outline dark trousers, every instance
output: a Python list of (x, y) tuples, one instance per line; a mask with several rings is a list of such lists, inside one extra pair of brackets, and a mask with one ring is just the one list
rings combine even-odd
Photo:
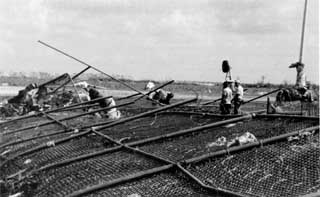
[(232, 113), (231, 112), (231, 107), (232, 109), (231, 104), (220, 104), (220, 108), (221, 114), (225, 114), (223, 115), (228, 114)]
[(234, 102), (234, 114), (239, 114), (239, 109), (242, 103), (242, 100), (240, 99), (235, 99)]

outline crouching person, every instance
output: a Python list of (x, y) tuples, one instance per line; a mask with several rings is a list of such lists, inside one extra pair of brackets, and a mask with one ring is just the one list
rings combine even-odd
[[(121, 115), (120, 111), (116, 108), (113, 106), (116, 106), (116, 104), (113, 98), (106, 98), (108, 99), (103, 99), (95, 102), (100, 104), (99, 105), (101, 108), (114, 107), (114, 108), (110, 109), (105, 112), (100, 113), (100, 115), (107, 117), (108, 119), (115, 120), (120, 119)], [(100, 92), (97, 90), (93, 88), (89, 88), (88, 93), (89, 91), (89, 96), (91, 101), (92, 100), (104, 97), (104, 95)]]
[[(162, 104), (168, 105), (170, 104), (170, 100), (174, 97), (174, 94), (172, 92), (161, 90), (163, 89), (160, 89), (150, 94), (148, 98), (153, 100), (156, 101), (157, 101)], [(153, 104), (157, 104), (155, 101)]]
[[(174, 95), (172, 92), (163, 90), (164, 89), (159, 89), (149, 94), (149, 95), (147, 99), (154, 100), (153, 105), (159, 104), (157, 102), (161, 103), (162, 104), (166, 104), (166, 105), (170, 104), (171, 99), (175, 96)], [(151, 91), (155, 88), (155, 84), (152, 82), (150, 80), (146, 85), (144, 90)]]

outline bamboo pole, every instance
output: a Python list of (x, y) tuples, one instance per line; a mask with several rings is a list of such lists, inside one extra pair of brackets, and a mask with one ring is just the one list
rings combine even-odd
[[(153, 90), (152, 90), (145, 94), (147, 95), (151, 94), (153, 92), (166, 86), (174, 82), (174, 80), (172, 80), (170, 81), (165, 83), (161, 85)], [(124, 97), (117, 99), (120, 100), (131, 98), (142, 94), (139, 93), (137, 93)]]
[(153, 114), (170, 109), (178, 106), (193, 102), (197, 101), (197, 98), (193, 98), (188, 100), (179, 102), (169, 105), (156, 109), (146, 112), (139, 114), (135, 116), (130, 117), (119, 120), (106, 125), (95, 128), (98, 131), (114, 126), (120, 124), (133, 120), (143, 117), (149, 116), (149, 115)]
[(205, 184), (199, 179), (182, 166), (180, 163), (177, 163), (177, 168), (185, 174), (202, 187), (206, 189), (212, 193), (210, 194), (213, 194), (219, 196), (224, 196), (241, 197), (245, 197), (245, 195), (238, 193), (237, 193), (220, 188), (214, 188), (210, 186)]
[[(90, 112), (86, 112), (81, 114), (78, 114), (73, 116), (65, 117), (67, 118), (58, 119), (59, 121), (63, 121), (77, 118), (83, 116), (92, 114), (103, 111), (109, 110), (114, 108), (126, 106), (135, 103), (133, 102), (128, 102), (126, 103), (110, 107), (107, 107), (95, 110)], [(48, 125), (55, 123), (55, 121), (51, 121), (43, 123), (42, 123), (38, 125), (34, 125), (18, 129), (4, 133), (4, 135), (6, 135), (19, 132), (30, 129), (37, 128), (35, 127), (40, 127)]]
[(274, 90), (262, 95), (256, 97), (244, 102), (242, 105), (246, 104), (250, 102), (258, 99), (266, 96), (272, 94), (281, 90), (281, 88), (277, 88), (279, 89)]
[(302, 62), (303, 51), (304, 39), (305, 28), (306, 20), (307, 10), (307, 6), (308, 0), (305, 0), (304, 7), (303, 17), (302, 28), (301, 37), (300, 46), (299, 61), (301, 64)]
[[(212, 101), (210, 101), (200, 104), (201, 105), (208, 105), (216, 102), (221, 100), (223, 98), (219, 98)], [(244, 89), (244, 93), (245, 92), (249, 89)]]
[(169, 164), (163, 166), (154, 168), (140, 172), (129, 175), (125, 177), (118, 178), (103, 184), (97, 185), (80, 190), (72, 193), (73, 194), (68, 195), (68, 197), (73, 197), (80, 196), (91, 193), (95, 191), (108, 188), (131, 181), (139, 179), (144, 177), (149, 176), (163, 172), (165, 172), (173, 168), (174, 166), (173, 164)]
[[(56, 51), (78, 62), (99, 72), (107, 76), (113, 80), (116, 81), (121, 84), (136, 92), (140, 93), (141, 95), (148, 96), (144, 94), (144, 93), (137, 89), (124, 82), (120, 80), (115, 78), (99, 69), (83, 61), (68, 54), (67, 53), (52, 46), (39, 40), (38, 42), (43, 45)], [(152, 99), (151, 100), (160, 104), (160, 103)]]

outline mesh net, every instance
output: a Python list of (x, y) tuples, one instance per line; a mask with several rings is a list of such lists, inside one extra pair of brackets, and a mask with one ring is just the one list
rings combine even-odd
[[(105, 149), (107, 147), (111, 147), (115, 144), (112, 144), (104, 138), (94, 135), (89, 135), (83, 137), (75, 138), (66, 142), (61, 143), (56, 145), (50, 144), (51, 147), (39, 150), (33, 153), (21, 156), (9, 161), (6, 165), (2, 166), (1, 171), (1, 177), (7, 176), (14, 173), (18, 172), (19, 170), (26, 169), (30, 170), (39, 168), (43, 166), (65, 160), (74, 157), (94, 152)], [(25, 162), (30, 159), (30, 162)]]
[(138, 140), (150, 137), (156, 136), (173, 132), (189, 128), (223, 120), (223, 118), (217, 117), (207, 117), (199, 115), (181, 115), (167, 114), (163, 115), (159, 114), (154, 116), (142, 118), (135, 121), (130, 122), (112, 127), (105, 130), (102, 132), (108, 135), (115, 139), (119, 140), (125, 138), (129, 139), (125, 142)]
[(93, 185), (105, 182), (134, 173), (160, 166), (162, 163), (152, 160), (146, 158), (137, 154), (133, 154), (123, 150), (116, 152), (103, 154), (103, 155), (85, 160), (78, 161), (65, 166), (47, 170), (40, 173), (33, 177), (39, 185), (33, 192), (33, 195), (40, 196), (65, 196), (75, 191), (89, 187)]
[(174, 138), (156, 142), (139, 147), (141, 149), (145, 151), (168, 159), (174, 161), (178, 161), (198, 156), (207, 153), (227, 148), (226, 145), (219, 146), (211, 145), (213, 141), (214, 142), (220, 137), (225, 137), (229, 141), (242, 134), (246, 132), (249, 132), (256, 136), (257, 139), (263, 139), (298, 130), (319, 124), (319, 121), (309, 120), (283, 119), (264, 119), (258, 120), (254, 119), (240, 123), (234, 124), (234, 126), (229, 128), (221, 127), (217, 128), (213, 128), (202, 132), (192, 133), (182, 136)]
[[(168, 172), (166, 173), (162, 173), (154, 175), (150, 177), (135, 180), (106, 189), (94, 192), (86, 196), (130, 196), (130, 195), (138, 197), (139, 196), (183, 196), (210, 196), (207, 192), (203, 190), (197, 185), (192, 182), (189, 178), (179, 173), (175, 172), (175, 173)], [(218, 195), (214, 195), (218, 197)]]
[(311, 102), (313, 103), (307, 102), (302, 102), (301, 105), (303, 115), (312, 116), (319, 116), (319, 102)]
[(241, 193), (252, 196), (296, 196), (315, 192), (320, 190), (320, 147), (319, 134), (318, 134), (298, 140), (300, 141), (282, 142), (232, 154), (210, 159), (200, 163), (193, 164), (187, 168), (200, 179), (207, 184), (217, 188), (221, 188)]
[(0, 149), (1, 152), (8, 151), (9, 151), (5, 156), (9, 158), (10, 157), (16, 154), (17, 154), (21, 153), (25, 151), (33, 148), (46, 143), (50, 141), (56, 140), (67, 137), (71, 135), (71, 133), (63, 133), (55, 135), (39, 138), (34, 140), (30, 140), (12, 145), (4, 147), (5, 148)]
[(285, 112), (291, 112), (300, 113), (301, 115), (308, 116), (319, 116), (319, 103), (318, 101), (310, 102), (304, 102), (297, 101), (293, 102), (286, 102), (281, 104), (283, 105), (280, 105), (281, 109)]

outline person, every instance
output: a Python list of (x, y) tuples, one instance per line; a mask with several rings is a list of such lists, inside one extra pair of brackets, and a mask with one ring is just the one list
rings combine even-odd
[(244, 92), (243, 88), (240, 83), (240, 80), (236, 80), (235, 83), (235, 94), (233, 99), (234, 105), (234, 114), (238, 114), (239, 113), (239, 109), (241, 105), (243, 102), (243, 96)]
[[(115, 108), (116, 104), (113, 98), (106, 98), (108, 99), (104, 99), (97, 101), (97, 102), (101, 108), (111, 107), (115, 107), (106, 111), (108, 112), (105, 115), (110, 119), (115, 120), (120, 118), (121, 116), (121, 115), (120, 111)], [(104, 95), (100, 92), (94, 88), (92, 87), (91, 87), (88, 89), (90, 100), (94, 100), (95, 99), (104, 97)]]
[(314, 93), (311, 87), (311, 84), (309, 80), (307, 83), (306, 81), (306, 90), (304, 94), (302, 95), (302, 99), (303, 101), (312, 102), (314, 101)]
[[(159, 103), (168, 105), (170, 104), (170, 100), (174, 97), (174, 94), (172, 92), (166, 91), (162, 89), (159, 89), (149, 95), (149, 99), (151, 99), (159, 102)], [(155, 102), (154, 104), (156, 104)]]
[[(156, 100), (157, 101), (162, 104), (166, 104), (166, 105), (170, 104), (170, 100), (174, 97), (174, 94), (172, 92), (163, 90), (164, 89), (159, 89), (149, 94), (149, 97), (148, 95), (147, 99), (154, 100), (153, 105), (155, 105), (157, 104)], [(153, 90), (155, 86), (153, 82), (149, 81), (145, 87), (146, 90), (151, 91)]]
[(234, 81), (228, 80), (223, 83), (223, 88), (221, 100), (220, 107), (221, 114), (230, 114), (231, 112), (231, 105), (232, 95), (232, 91), (230, 87), (230, 84)]
[(306, 75), (304, 69), (304, 64), (300, 62), (297, 62), (290, 65), (289, 68), (296, 68), (297, 74), (296, 78), (295, 89), (301, 94), (299, 95), (304, 95), (307, 89), (306, 84)]

